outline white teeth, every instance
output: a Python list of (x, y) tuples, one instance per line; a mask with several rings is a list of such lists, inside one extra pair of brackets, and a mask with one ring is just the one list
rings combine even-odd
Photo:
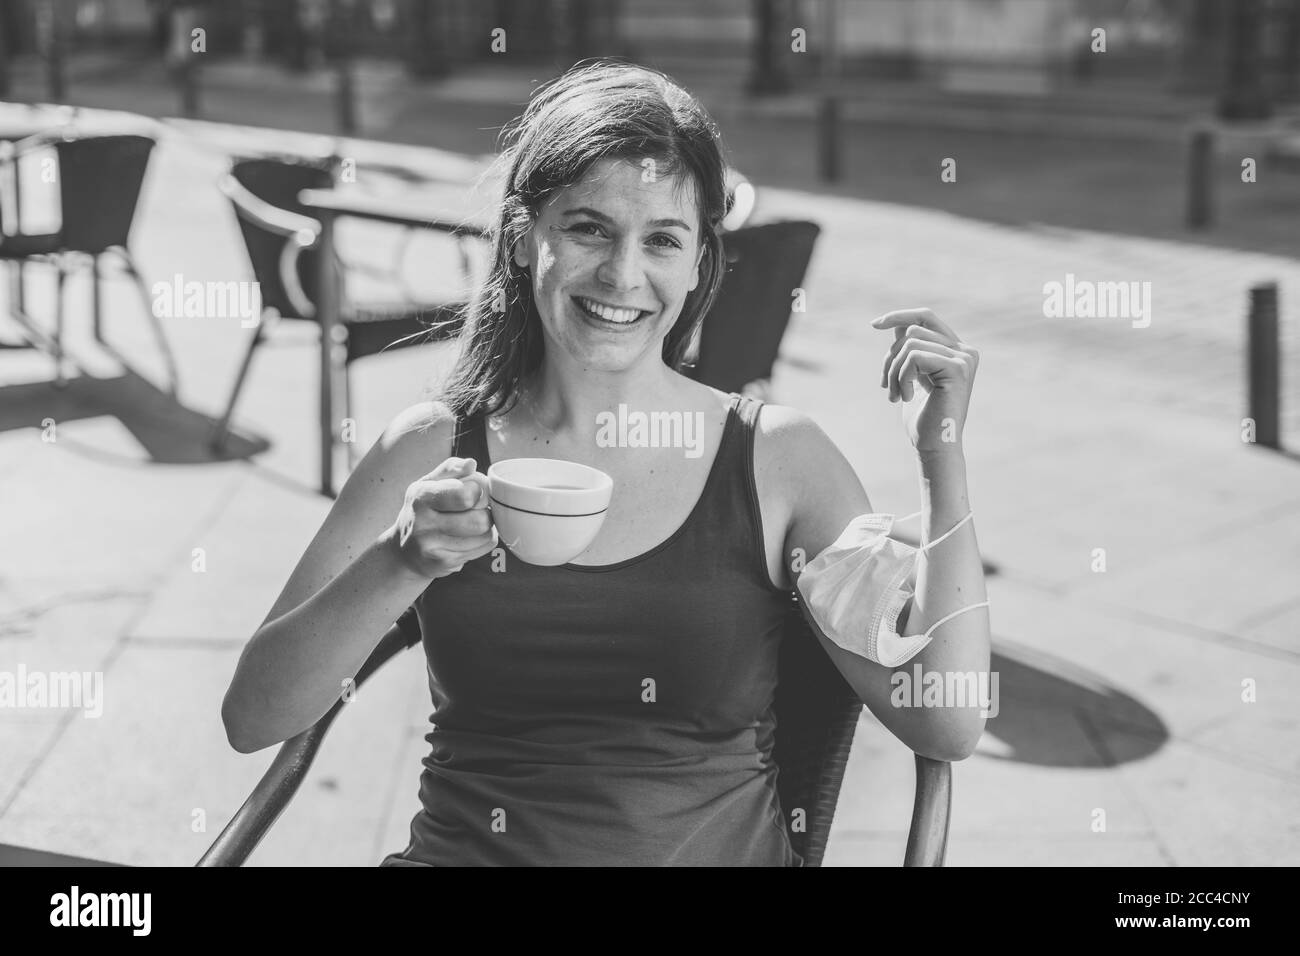
[(641, 311), (626, 309), (616, 309), (586, 298), (579, 298), (580, 304), (587, 310), (608, 321), (619, 323), (628, 323), (633, 321), (641, 315)]

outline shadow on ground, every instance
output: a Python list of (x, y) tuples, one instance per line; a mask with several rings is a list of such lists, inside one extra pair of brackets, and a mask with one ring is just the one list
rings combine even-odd
[(32, 382), (0, 388), (0, 432), (21, 428), (45, 429), (48, 419), (59, 426), (72, 421), (112, 416), (122, 423), (143, 449), (143, 457), (132, 456), (58, 436), (59, 444), (96, 459), (141, 464), (210, 464), (217, 461), (247, 459), (271, 447), (265, 439), (248, 439), (232, 431), (220, 456), (209, 445), (216, 421), (179, 403), (145, 379), (128, 370), (117, 377), (99, 378), (84, 375), (69, 379), (65, 387), (55, 387), (52, 382)]
[(996, 716), (988, 718), (985, 733), (1005, 745), (1004, 753), (981, 751), (981, 756), (1051, 767), (1105, 768), (1145, 758), (1158, 751), (1171, 736), (1159, 716), (1135, 698), (1114, 687), (1095, 674), (1053, 656), (999, 640), (992, 656), (991, 670), (999, 675)]

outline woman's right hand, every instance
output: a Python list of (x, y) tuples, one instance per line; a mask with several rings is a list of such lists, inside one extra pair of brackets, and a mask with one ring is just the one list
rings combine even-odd
[(475, 459), (453, 458), (445, 460), (432, 471), (408, 486), (399, 516), (387, 534), (403, 563), (416, 574), (428, 579), (438, 579), (458, 571), (468, 562), (491, 552), (498, 545), (498, 536), (488, 510), (488, 483), (485, 475), (477, 472)]

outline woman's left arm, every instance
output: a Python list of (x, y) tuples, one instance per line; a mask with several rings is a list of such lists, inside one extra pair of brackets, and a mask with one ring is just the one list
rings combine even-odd
[[(977, 350), (961, 342), (954, 331), (927, 308), (890, 312), (873, 322), (873, 328), (894, 331), (895, 339), (885, 358), (880, 385), (889, 390), (889, 400), (913, 403), (908, 418), (908, 434), (916, 450), (920, 484), (922, 542), (936, 542), (970, 513), (963, 434), (971, 392), (979, 358)], [(905, 636), (920, 635), (952, 613), (988, 600), (974, 517), (919, 556), (914, 596), (905, 610), (907, 624), (899, 623), (899, 633)], [(967, 675), (987, 674), (990, 665), (991, 641), (988, 609), (977, 608), (955, 616), (935, 629), (932, 641), (912, 663), (921, 663), (922, 672), (938, 672), (948, 688)], [(947, 722), (948, 733), (965, 742), (962, 750), (973, 750), (985, 723), (979, 712), (990, 705), (957, 707), (945, 699), (952, 711)], [(997, 687), (986, 675), (977, 686)]]
[[(922, 503), (923, 540), (933, 542), (955, 526), (969, 511), (962, 431), (978, 356), (926, 309), (884, 315), (873, 324), (880, 329), (895, 329), (895, 342), (887, 355), (881, 385), (889, 388), (890, 400), (915, 398), (907, 428), (916, 450)], [(987, 675), (990, 661), (989, 617), (985, 607), (967, 611), (936, 627), (930, 642), (906, 663), (890, 668), (840, 647), (823, 633), (805, 606), (805, 618), (834, 664), (878, 720), (915, 752), (941, 760), (959, 760), (973, 753), (986, 721), (981, 711), (996, 713), (996, 703), (980, 703), (978, 693), (966, 694), (961, 706), (934, 706), (914, 683), (938, 672), (944, 687), (997, 688)], [(835, 541), (854, 517), (875, 511), (856, 473), (832, 442), (807, 416), (782, 406), (766, 406), (761, 427), (766, 436), (759, 483), (779, 487), (790, 508), (784, 552), (792, 581), (806, 563)], [(904, 636), (921, 634), (954, 611), (986, 601), (983, 570), (972, 519), (919, 556), (913, 596), (900, 614), (898, 629)]]

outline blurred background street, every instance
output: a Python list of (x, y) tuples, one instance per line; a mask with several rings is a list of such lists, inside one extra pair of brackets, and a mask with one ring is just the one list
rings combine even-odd
[[(928, 305), (983, 354), (966, 439), (975, 520), (986, 559), (1001, 705), (975, 755), (956, 765), (948, 865), (1296, 865), (1300, 850), (1300, 448), (1300, 1), (818, 0), (421, 2), (165, 4), (133, 0), (27, 1), (3, 7), (0, 128), (129, 126), (156, 140), (131, 227), (131, 250), (146, 287), (178, 277), (221, 283), (254, 279), (238, 217), (217, 183), (237, 158), (270, 154), (324, 157), (357, 173), (343, 193), (439, 206), (452, 221), (491, 218), (492, 179), (482, 181), (503, 123), (520, 113), (533, 87), (585, 56), (618, 56), (665, 70), (700, 97), (719, 123), (730, 162), (758, 192), (751, 223), (797, 218), (822, 227), (805, 281), (807, 309), (790, 316), (771, 375), (770, 400), (807, 411), (852, 461), (877, 510), (906, 514), (919, 508), (917, 473), (900, 412), (876, 385), (888, 338), (868, 326), (883, 311)], [(131, 864), (193, 865), (251, 790), (274, 754), (238, 755), (226, 743), (219, 708), (237, 659), (331, 505), (319, 487), (319, 325), (281, 321), (254, 358), (222, 454), (208, 446), (253, 331), (235, 315), (159, 318), (180, 374), (175, 397), (139, 291), (109, 268), (101, 289), (105, 344), (92, 336), (90, 272), (73, 272), (65, 287), (67, 386), (43, 348), (0, 349), (0, 669), (103, 671), (104, 714), (0, 708), (0, 843)], [(303, 790), (249, 862), (255, 865), (371, 865), (407, 844), (431, 704), (419, 648), (382, 670), (336, 723)], [(826, 864), (898, 866), (902, 861), (914, 786), (911, 752), (863, 712)], [(456, 344), (439, 342), (361, 357), (349, 374), (358, 454), (449, 369)], [(422, 298), (459, 294), (446, 236), (407, 236), (389, 224), (340, 221), (337, 244), (346, 260), (397, 268)], [(1048, 317), (1044, 286), (1067, 279), (1151, 284), (1149, 325), (1125, 317)], [(1275, 300), (1278, 335), (1255, 346), (1280, 366), (1274, 441), (1243, 441), (1246, 418), (1272, 415), (1267, 396), (1249, 402), (1251, 301), (1258, 316)], [(49, 145), (21, 159), (23, 229), (56, 228), (60, 197), (40, 176)], [(22, 312), (41, 330), (55, 327), (55, 269), (27, 263)], [(361, 274), (349, 290), (357, 299), (384, 292), (392, 281)], [(24, 345), (25, 327), (0, 311), (0, 341)], [(13, 280), (1, 288), (11, 312), (19, 298)]]

